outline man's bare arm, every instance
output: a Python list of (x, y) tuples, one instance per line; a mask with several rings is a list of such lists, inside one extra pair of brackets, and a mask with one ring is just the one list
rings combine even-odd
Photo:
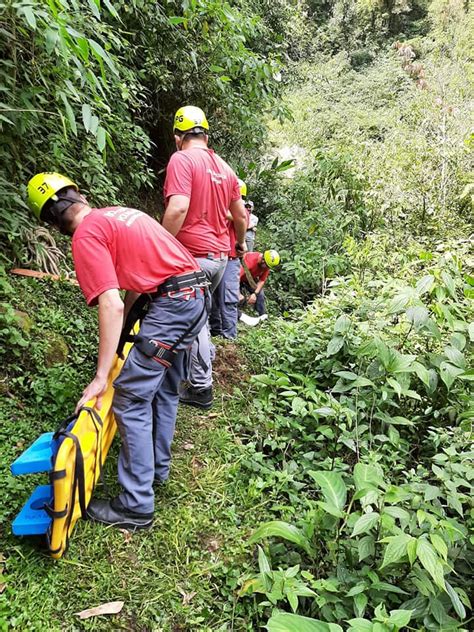
[(106, 291), (100, 295), (98, 299), (99, 307), (99, 349), (96, 374), (93, 380), (84, 390), (81, 398), (76, 407), (76, 413), (89, 400), (96, 397), (96, 408), (100, 410), (102, 403), (102, 398), (107, 388), (107, 382), (109, 373), (114, 361), (123, 323), (124, 305), (120, 297), (118, 289), (112, 289)]
[(186, 217), (189, 207), (190, 200), (187, 196), (179, 195), (172, 195), (169, 199), (162, 221), (163, 227), (174, 236), (176, 236), (180, 230)]
[(243, 246), (243, 250), (245, 253), (245, 236), (247, 228), (248, 219), (244, 204), (241, 198), (235, 201), (231, 202), (229, 209), (234, 223), (234, 227), (236, 232), (236, 237), (237, 243)]

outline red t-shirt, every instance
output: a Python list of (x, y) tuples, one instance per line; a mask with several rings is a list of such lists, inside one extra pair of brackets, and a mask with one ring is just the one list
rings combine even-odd
[(176, 237), (194, 256), (223, 252), (228, 254), (230, 249), (228, 223), (226, 218), (230, 204), (241, 197), (237, 178), (231, 167), (212, 150), (207, 148), (194, 147), (184, 150), (178, 151), (172, 155), (168, 164), (164, 187), (165, 205), (167, 206), (170, 197), (174, 195), (183, 195), (190, 199), (188, 211), (183, 224)]
[(97, 304), (99, 295), (110, 289), (123, 289), (142, 293), (155, 291), (168, 277), (199, 270), (198, 264), (185, 248), (155, 220), (141, 211), (123, 207), (110, 207), (101, 209), (94, 209), (84, 219), (75, 231), (72, 240), (72, 249), (77, 278), (89, 306)]
[[(269, 268), (263, 263), (258, 263), (262, 259), (263, 262), (263, 257), (262, 253), (256, 252), (251, 252), (245, 254), (243, 258), (249, 270), (256, 282), (262, 281), (266, 281), (270, 272)], [(240, 271), (240, 282), (246, 282), (246, 275), (243, 266), (241, 266)]]

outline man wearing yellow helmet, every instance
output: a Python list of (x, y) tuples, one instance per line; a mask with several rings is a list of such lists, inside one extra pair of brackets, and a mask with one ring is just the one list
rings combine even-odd
[[(230, 243), (227, 216), (230, 212), (236, 233), (236, 251), (242, 255), (245, 251), (245, 234), (247, 226), (247, 216), (242, 200), (236, 175), (227, 163), (208, 147), (209, 124), (203, 111), (195, 106), (184, 106), (177, 111), (174, 120), (174, 135), (177, 152), (172, 155), (169, 162), (164, 186), (165, 210), (162, 225), (183, 244), (196, 259), (208, 278), (213, 292), (223, 276), (230, 250)], [(206, 409), (213, 405), (211, 348), (207, 324), (200, 333), (191, 353), (191, 367), (188, 386), (182, 390), (179, 401)]]
[(245, 302), (250, 305), (254, 305), (257, 312), (260, 316), (266, 313), (264, 290), (264, 286), (271, 270), (277, 267), (280, 263), (280, 254), (275, 250), (267, 250), (263, 253), (255, 252), (249, 252), (245, 254), (241, 261), (240, 276), (241, 302)]
[[(203, 287), (207, 282), (196, 261), (185, 248), (156, 221), (139, 210), (123, 207), (91, 208), (75, 183), (58, 173), (41, 173), (33, 177), (28, 184), (29, 204), (36, 217), (60, 228), (63, 233), (72, 236), (72, 250), (78, 282), (89, 306), (98, 305), (99, 327), (99, 346), (96, 376), (85, 389), (75, 412), (91, 399), (96, 398), (96, 407), (100, 409), (121, 334), (125, 312), (139, 294), (152, 294), (152, 299), (133, 347), (114, 385), (115, 389), (113, 408), (122, 439), (118, 465), (118, 477), (123, 490), (115, 499), (91, 501), (88, 508), (89, 517), (105, 524), (135, 529), (152, 527), (154, 505), (153, 481), (166, 481), (170, 470), (171, 449), (178, 403), (178, 389), (187, 372), (186, 351), (197, 335), (207, 317)], [(127, 290), (124, 305), (119, 293), (121, 289)]]

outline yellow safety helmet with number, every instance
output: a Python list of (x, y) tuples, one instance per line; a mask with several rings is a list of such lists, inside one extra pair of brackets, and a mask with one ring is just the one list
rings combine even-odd
[(266, 250), (264, 253), (263, 257), (266, 264), (269, 268), (273, 268), (277, 267), (280, 263), (280, 257), (279, 253), (275, 250)]
[(176, 112), (174, 120), (174, 130), (178, 130), (180, 132), (188, 132), (196, 128), (201, 128), (208, 131), (209, 129), (209, 125), (204, 112), (200, 108), (193, 106), (183, 106)]
[(247, 186), (245, 182), (239, 178), (238, 179), (239, 188), (241, 196), (246, 196), (247, 194)]
[(57, 192), (65, 188), (72, 187), (78, 192), (78, 186), (71, 180), (67, 177), (55, 172), (44, 172), (35, 175), (28, 183), (27, 187), (28, 199), (28, 203), (34, 215), (41, 220), (42, 211), (46, 203), (50, 200), (58, 201)]

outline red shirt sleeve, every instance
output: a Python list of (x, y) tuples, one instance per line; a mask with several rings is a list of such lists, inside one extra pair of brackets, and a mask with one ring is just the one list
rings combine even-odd
[(270, 270), (269, 268), (265, 268), (265, 270), (260, 274), (259, 278), (259, 282), (263, 281), (265, 282), (269, 276)]
[(89, 236), (76, 240), (73, 244), (73, 257), (77, 279), (89, 307), (97, 304), (99, 296), (104, 292), (111, 289), (120, 289), (111, 254), (105, 242), (98, 237)]
[(177, 152), (171, 156), (167, 167), (166, 176), (164, 187), (164, 192), (165, 202), (166, 204), (170, 196), (175, 195), (182, 195), (191, 198), (192, 186), (192, 173), (191, 162), (184, 152)]

